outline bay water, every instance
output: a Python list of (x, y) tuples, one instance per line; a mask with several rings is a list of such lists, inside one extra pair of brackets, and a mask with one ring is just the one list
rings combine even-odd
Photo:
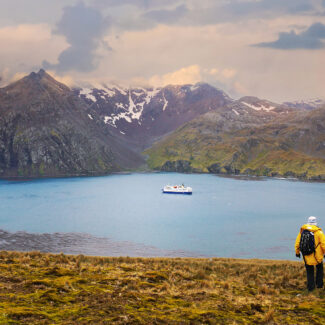
[[(83, 178), (44, 179), (19, 181), (0, 180), (0, 228), (7, 239), (12, 235), (25, 234), (17, 237), (24, 241), (30, 240), (32, 234), (59, 234), (56, 244), (59, 250), (65, 234), (83, 234), (88, 238), (107, 239), (106, 246), (92, 245), (91, 255), (186, 256), (202, 256), (275, 259), (295, 259), (294, 243), (300, 227), (310, 215), (318, 216), (319, 226), (325, 228), (325, 184), (273, 179), (246, 179), (221, 177), (205, 174), (151, 173), (135, 173), (131, 174)], [(181, 195), (163, 194), (161, 190), (165, 184), (183, 184), (193, 187), (193, 195)], [(86, 245), (76, 245), (72, 253), (88, 253)], [(37, 240), (40, 248), (45, 247), (49, 237), (38, 236)], [(15, 249), (16, 236), (10, 244), (3, 239), (7, 250), (9, 244)], [(114, 255), (108, 248), (115, 244)]]

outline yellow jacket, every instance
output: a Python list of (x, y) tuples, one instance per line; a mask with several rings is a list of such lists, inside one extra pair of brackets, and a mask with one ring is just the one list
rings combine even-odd
[(315, 254), (313, 253), (305, 256), (305, 263), (309, 265), (316, 265), (322, 262), (325, 252), (325, 236), (321, 228), (318, 227), (314, 225), (304, 224), (301, 228), (299, 233), (296, 239), (295, 246), (295, 248), (296, 254), (300, 254), (300, 250), (299, 247), (301, 235), (302, 231), (307, 229), (308, 230), (314, 233), (315, 244), (316, 250), (315, 249)]

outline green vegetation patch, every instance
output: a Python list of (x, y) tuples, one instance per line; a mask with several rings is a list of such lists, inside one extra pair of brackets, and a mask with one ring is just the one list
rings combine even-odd
[[(247, 130), (239, 131), (236, 133), (225, 133), (219, 134), (215, 132), (209, 132), (209, 127), (205, 125), (204, 132), (193, 123), (188, 123), (169, 136), (154, 145), (143, 153), (148, 156), (148, 165), (151, 169), (172, 171), (173, 168), (178, 169), (173, 171), (183, 172), (172, 162), (183, 161), (188, 161), (193, 171), (208, 172), (219, 174), (245, 174), (263, 176), (275, 176), (296, 177), (304, 179), (320, 179), (325, 180), (325, 159), (308, 155), (298, 150), (290, 149), (290, 142), (288, 139), (287, 146), (268, 135), (260, 136), (247, 136)], [(167, 170), (163, 168), (168, 164)]]

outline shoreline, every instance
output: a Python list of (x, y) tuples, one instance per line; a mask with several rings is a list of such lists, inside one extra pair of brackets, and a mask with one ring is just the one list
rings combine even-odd
[(299, 262), (296, 258), (281, 258), (270, 255), (265, 258), (257, 257), (253, 255), (248, 257), (239, 253), (234, 253), (229, 256), (221, 256), (210, 254), (204, 254), (197, 251), (193, 251), (180, 249), (164, 249), (148, 244), (133, 242), (128, 240), (124, 241), (115, 240), (108, 237), (98, 237), (89, 233), (71, 232), (35, 233), (24, 231), (20, 231), (12, 232), (0, 229), (0, 251), (25, 252), (30, 252), (37, 251), (43, 254), (58, 254), (77, 255), (109, 257), (119, 257), (148, 258), (172, 258), (219, 259), (258, 260), (282, 261)]
[(9, 232), (0, 228), (0, 251), (6, 251), (27, 252), (38, 251), (42, 253), (58, 254), (62, 253), (70, 255), (80, 255), (110, 257), (117, 257), (124, 256), (149, 258), (158, 257), (189, 257), (198, 258), (202, 257), (210, 258), (210, 256), (191, 251), (187, 251), (178, 249), (163, 249), (150, 245), (128, 241), (123, 241), (113, 240), (107, 237), (99, 237), (86, 233), (71, 232), (37, 233), (32, 233), (23, 231)]
[(174, 171), (170, 172), (153, 170), (138, 170), (140, 171), (134, 170), (130, 171), (124, 171), (108, 173), (98, 174), (81, 174), (61, 175), (53, 176), (49, 175), (37, 176), (0, 176), (0, 180), (7, 181), (27, 181), (59, 179), (67, 179), (101, 177), (119, 175), (143, 174), (176, 173), (180, 174), (197, 175), (209, 175), (226, 178), (230, 178), (238, 180), (261, 180), (259, 181), (268, 180), (282, 180), (299, 182), (312, 183), (325, 183), (325, 179), (312, 179), (295, 177), (273, 176), (247, 175), (245, 174), (217, 174), (206, 172), (183, 172), (185, 173)]

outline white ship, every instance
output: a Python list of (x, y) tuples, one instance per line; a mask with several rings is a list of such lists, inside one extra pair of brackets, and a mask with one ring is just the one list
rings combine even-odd
[(163, 190), (163, 193), (170, 194), (192, 194), (192, 188), (190, 187), (185, 187), (183, 183), (182, 185), (168, 185), (164, 186)]

